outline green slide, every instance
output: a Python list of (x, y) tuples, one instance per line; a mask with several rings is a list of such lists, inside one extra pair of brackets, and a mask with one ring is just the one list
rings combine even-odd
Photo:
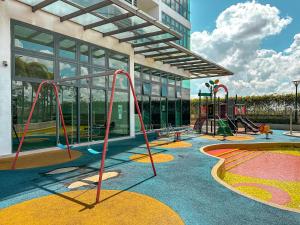
[(231, 130), (227, 121), (225, 120), (219, 120), (218, 123), (218, 129), (217, 134), (223, 136), (233, 136), (233, 134)]

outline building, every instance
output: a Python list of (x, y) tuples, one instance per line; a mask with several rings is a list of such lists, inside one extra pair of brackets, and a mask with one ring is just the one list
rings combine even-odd
[[(22, 134), (39, 83), (43, 80), (53, 80), (59, 84), (60, 98), (71, 144), (103, 140), (104, 129), (111, 86), (111, 77), (98, 77), (94, 74), (121, 68), (129, 71), (134, 82), (143, 118), (148, 129), (165, 127), (169, 125), (181, 126), (190, 124), (190, 79), (233, 74), (226, 69), (197, 55), (189, 50), (189, 0), (140, 0), (136, 1), (112, 0), (0, 0), (0, 63), (0, 84), (0, 141), (2, 145), (0, 155), (5, 155), (16, 151), (19, 139)], [(58, 142), (63, 143), (64, 141), (53, 90), (47, 86), (41, 92), (22, 151), (56, 146)], [(133, 137), (139, 129), (132, 96), (129, 94), (128, 81), (120, 76), (117, 82), (110, 137), (115, 139)], [(72, 80), (67, 83), (59, 83), (65, 77)]]

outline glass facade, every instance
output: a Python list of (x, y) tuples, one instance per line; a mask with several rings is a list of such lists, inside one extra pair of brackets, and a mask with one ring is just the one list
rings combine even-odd
[(190, 0), (162, 0), (163, 2), (175, 11), (188, 20), (190, 20)]
[(183, 37), (179, 40), (176, 41), (176, 43), (188, 49), (190, 49), (190, 29), (189, 29), (183, 25), (179, 22), (168, 15), (166, 13), (162, 12), (162, 22), (168, 26), (181, 34), (182, 34)]
[[(121, 69), (129, 70), (129, 57), (95, 45), (20, 22), (12, 21), (12, 41), (13, 45), (12, 54), (13, 61), (12, 76), (13, 142), (13, 152), (17, 147), (21, 136), (39, 84), (43, 80), (52, 80), (57, 81), (62, 78), (71, 77), (75, 80), (59, 86), (59, 93), (70, 143), (79, 143), (103, 139), (107, 112), (108, 99), (111, 87), (111, 80), (104, 77), (97, 77), (89, 79), (80, 79), (80, 76), (104, 71), (110, 69)], [(65, 143), (63, 132), (58, 116), (57, 106), (52, 88), (45, 85), (40, 95), (33, 116), (27, 137), (25, 139), (24, 150), (29, 150), (54, 146), (58, 143)], [(111, 137), (129, 136), (129, 92), (127, 80), (120, 76), (117, 83), (111, 126)]]
[[(167, 73), (135, 64), (135, 87), (137, 91), (139, 102), (145, 125), (147, 129), (152, 128), (156, 129), (163, 128), (169, 125), (175, 126), (190, 125), (190, 120), (189, 110), (190, 106), (190, 92), (189, 85), (179, 77), (177, 77), (172, 74)], [(137, 112), (135, 112), (136, 123), (138, 122), (137, 117)], [(136, 129), (137, 133), (139, 129)], [(137, 128), (140, 126), (136, 125)]]

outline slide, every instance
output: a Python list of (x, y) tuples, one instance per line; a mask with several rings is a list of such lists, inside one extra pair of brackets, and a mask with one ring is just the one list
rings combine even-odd
[(218, 120), (218, 129), (217, 134), (223, 136), (233, 136), (233, 134), (229, 126), (227, 121), (223, 120)]
[(193, 130), (200, 131), (201, 132), (202, 131), (202, 127), (205, 121), (205, 118), (200, 118), (202, 119), (197, 119), (196, 123), (194, 125)]
[(245, 120), (243, 119), (245, 118), (239, 117), (238, 116), (237, 121), (238, 121), (242, 123), (245, 128), (250, 130), (255, 133), (258, 133), (259, 131), (259, 130), (255, 128)]
[(233, 121), (227, 116), (227, 118), (228, 124), (232, 132), (237, 132), (238, 128), (237, 130), (237, 126), (235, 122)]
[(247, 117), (243, 117), (243, 119), (249, 123), (253, 128), (259, 129), (259, 126), (258, 126)]

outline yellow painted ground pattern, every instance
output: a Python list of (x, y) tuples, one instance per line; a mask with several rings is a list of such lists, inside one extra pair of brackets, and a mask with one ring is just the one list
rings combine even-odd
[(272, 194), (265, 190), (261, 188), (252, 186), (240, 186), (235, 188), (245, 194), (247, 194), (256, 198), (258, 198), (264, 201), (268, 201), (272, 198)]
[[(226, 172), (223, 180), (227, 183), (231, 185), (233, 185), (239, 183), (255, 183), (262, 184), (275, 187), (280, 189), (286, 192), (290, 195), (291, 199), (289, 203), (284, 206), (292, 208), (300, 209), (300, 182), (293, 182), (272, 180), (242, 176), (237, 174), (229, 173), (231, 172)], [(260, 198), (261, 200), (265, 200), (269, 198), (268, 194), (262, 191), (253, 191), (253, 187), (245, 187), (241, 188), (235, 188), (246, 194), (251, 195), (249, 196)]]
[[(51, 151), (38, 153), (27, 155), (23, 155), (19, 156), (19, 157), (16, 164), (16, 169), (25, 169), (32, 168), (41, 167), (59, 164), (67, 162), (72, 161), (80, 157), (83, 154), (79, 151), (73, 150), (71, 151), (72, 159), (70, 160), (68, 155), (67, 150), (54, 150), (56, 151)], [(7, 157), (9, 158), (4, 158), (0, 159), (0, 170), (10, 170), (11, 168), (12, 162), (14, 157)]]
[(192, 147), (192, 144), (188, 142), (182, 141), (172, 142), (174, 141), (170, 142), (160, 140), (156, 141), (154, 141), (150, 143), (150, 147), (154, 147), (171, 148), (185, 148)]
[[(224, 139), (231, 141), (245, 141), (254, 140), (255, 138), (255, 137), (247, 135), (240, 135), (238, 136), (228, 136)], [(208, 135), (204, 135), (199, 137), (202, 138), (210, 140), (222, 140), (225, 138), (222, 136), (214, 136)]]
[(165, 225), (183, 225), (184, 223), (177, 213), (161, 202), (148, 196), (136, 193), (130, 192), (111, 191), (105, 190), (101, 192), (102, 202), (91, 207), (95, 201), (95, 196), (96, 192), (93, 190), (85, 191), (73, 191), (61, 194), (63, 196), (52, 195), (31, 200), (0, 210), (0, 218), (1, 224), (10, 225), (51, 225), (55, 224), (60, 225), (64, 224), (75, 225), (94, 225), (98, 224), (109, 225), (155, 225), (160, 224)]
[[(163, 154), (157, 153), (159, 154), (152, 154), (152, 156), (154, 163), (162, 163), (172, 161), (174, 160), (174, 157), (172, 155), (168, 154)], [(148, 155), (149, 154), (135, 154), (130, 157), (131, 160), (141, 163), (151, 163), (150, 158)]]

